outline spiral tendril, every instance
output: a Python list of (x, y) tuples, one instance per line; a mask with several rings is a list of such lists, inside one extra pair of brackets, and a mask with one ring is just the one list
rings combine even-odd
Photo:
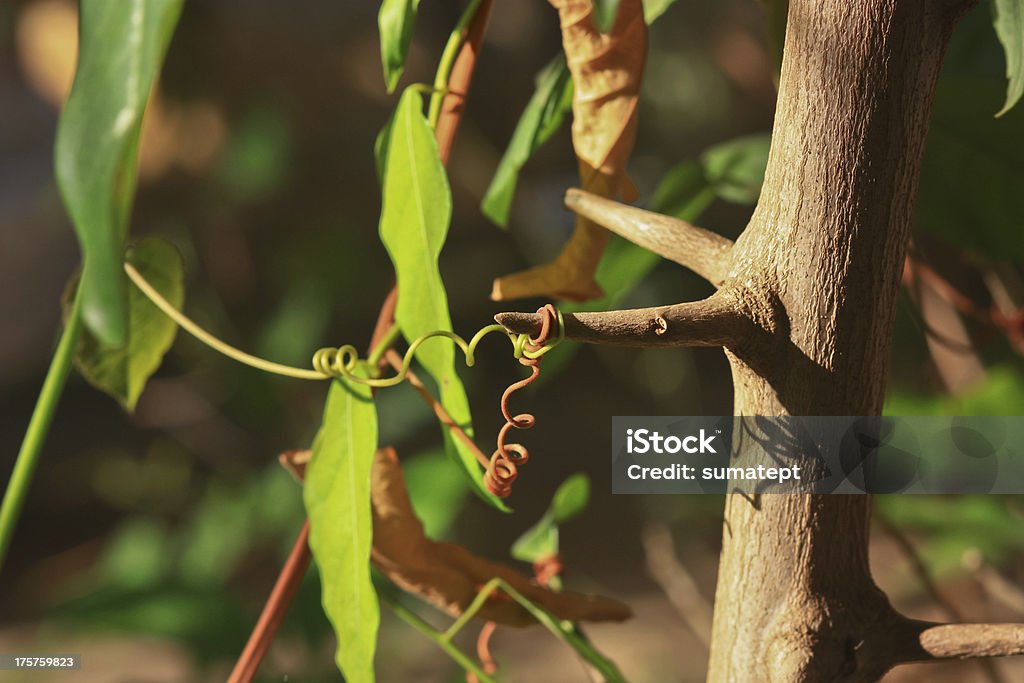
[[(564, 334), (561, 315), (550, 303), (536, 311), (541, 320), (541, 328), (536, 336), (518, 335), (524, 352), (516, 356), (520, 363), (530, 368), (531, 374), (527, 377), (511, 384), (504, 392), (501, 399), (501, 410), (506, 422), (499, 431), (495, 450), (490, 459), (484, 478), (484, 484), (491, 493), (500, 498), (506, 498), (511, 492), (512, 486), (518, 477), (519, 467), (526, 464), (529, 458), (528, 450), (521, 443), (505, 442), (511, 429), (526, 430), (535, 427), (536, 419), (532, 413), (511, 414), (508, 403), (513, 394), (531, 384), (539, 377), (542, 355), (561, 339)], [(552, 344), (550, 339), (555, 328), (558, 333)]]
[[(518, 468), (528, 461), (528, 451), (522, 444), (505, 442), (511, 429), (527, 430), (535, 425), (535, 416), (529, 412), (512, 415), (509, 406), (511, 395), (534, 382), (539, 375), (541, 358), (565, 338), (562, 314), (550, 303), (537, 310), (542, 325), (535, 336), (509, 333), (502, 325), (494, 324), (482, 328), (468, 341), (453, 332), (441, 330), (424, 334), (411, 342), (394, 376), (382, 378), (375, 375), (377, 368), (375, 363), (361, 359), (355, 346), (325, 347), (315, 351), (312, 360), (312, 370), (279, 364), (249, 354), (226, 343), (203, 329), (163, 297), (131, 264), (125, 263), (124, 268), (130, 279), (162, 312), (199, 340), (228, 357), (261, 370), (293, 378), (319, 380), (336, 378), (377, 388), (396, 386), (407, 379), (414, 356), (419, 347), (431, 338), (448, 338), (462, 351), (467, 367), (474, 366), (476, 348), (488, 334), (502, 332), (512, 344), (514, 357), (531, 370), (530, 376), (511, 384), (504, 392), (501, 399), (501, 411), (506, 422), (499, 431), (495, 450), (488, 461), (481, 453), (477, 456), (485, 467), (484, 484), (491, 493), (502, 498), (507, 497), (518, 474)], [(358, 373), (360, 365), (369, 366), (366, 377)], [(371, 360), (378, 358), (371, 353)]]

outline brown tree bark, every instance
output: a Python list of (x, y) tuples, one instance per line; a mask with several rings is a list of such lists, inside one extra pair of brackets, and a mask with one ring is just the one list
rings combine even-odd
[[(733, 371), (736, 416), (880, 415), (886, 384), (894, 314), (933, 95), (944, 52), (955, 23), (977, 0), (791, 0), (772, 145), (762, 194), (749, 225), (734, 245), (688, 223), (623, 206), (580, 191), (569, 191), (566, 202), (574, 211), (661, 255), (693, 269), (719, 288), (707, 300), (638, 310), (565, 315), (564, 337), (584, 342), (644, 346), (724, 346)], [(727, 497), (708, 675), (710, 683), (874, 682), (897, 663), (1024, 654), (1024, 624), (934, 624), (915, 621), (898, 614), (871, 578), (868, 561), (869, 496), (754, 494), (735, 492)], [(495, 317), (512, 332), (537, 332), (537, 316), (505, 312)], [(756, 447), (748, 438), (733, 454), (740, 461)]]

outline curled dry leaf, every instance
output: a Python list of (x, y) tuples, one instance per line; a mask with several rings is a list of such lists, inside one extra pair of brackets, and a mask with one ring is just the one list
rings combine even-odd
[[(420, 596), (428, 602), (454, 616), (460, 615), (472, 601), (485, 583), (496, 577), (502, 579), (530, 600), (561, 619), (575, 621), (623, 621), (631, 616), (630, 608), (615, 600), (568, 591), (556, 592), (540, 586), (510, 567), (476, 556), (458, 544), (437, 542), (427, 537), (413, 510), (396, 453), (392, 448), (382, 448), (375, 455), (372, 472), (371, 491), (373, 511), (373, 538), (372, 561), (381, 572), (402, 589)], [(515, 626), (525, 626), (536, 622), (529, 613), (509, 597), (497, 593), (477, 612), (480, 619)], [(288, 451), (279, 457), (282, 465), (300, 480), (310, 451)]]
[[(625, 170), (636, 136), (638, 99), (646, 53), (646, 27), (641, 0), (621, 0), (615, 24), (605, 35), (594, 26), (592, 0), (550, 0), (559, 12), (564, 49), (574, 85), (572, 136), (583, 188), (602, 197), (634, 199), (636, 192)], [(584, 218), (577, 217), (573, 236), (553, 262), (495, 280), (492, 297), (495, 301), (537, 296), (550, 296), (578, 301), (601, 297), (603, 293), (594, 276), (609, 237), (607, 230)]]

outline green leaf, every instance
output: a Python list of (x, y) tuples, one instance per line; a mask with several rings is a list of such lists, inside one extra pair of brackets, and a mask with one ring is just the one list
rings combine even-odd
[(588, 503), (590, 491), (590, 482), (588, 476), (583, 473), (578, 473), (571, 476), (561, 484), (554, 495), (550, 508), (554, 521), (558, 523), (563, 523), (581, 514)]
[[(127, 329), (126, 343), (117, 349), (104, 345), (89, 329), (83, 330), (76, 351), (76, 365), (81, 373), (92, 385), (116, 399), (127, 410), (132, 412), (149, 378), (157, 369), (176, 336), (177, 326), (134, 286), (128, 292)], [(172, 245), (159, 238), (147, 237), (127, 253), (127, 259), (160, 294), (179, 310), (184, 301), (183, 267), (180, 255)]]
[(675, 0), (643, 0), (643, 5), (645, 20), (648, 25), (652, 24), (655, 21), (677, 1)]
[(522, 114), (507, 148), (482, 201), (481, 207), (484, 214), (500, 227), (506, 227), (520, 171), (535, 151), (547, 141), (561, 126), (565, 116), (571, 110), (573, 83), (563, 55), (559, 55), (538, 74), (534, 93)]
[(516, 559), (526, 562), (534, 562), (542, 558), (549, 557), (557, 553), (559, 546), (559, 532), (558, 527), (547, 513), (537, 523), (516, 540), (511, 549), (511, 555)]
[(593, 14), (596, 27), (603, 33), (607, 33), (614, 25), (619, 8), (619, 0), (593, 0)]
[[(433, 132), (422, 112), (422, 97), (416, 90), (408, 89), (402, 95), (395, 113), (386, 155), (380, 235), (394, 265), (399, 295), (395, 318), (407, 341), (411, 342), (432, 331), (452, 329), (447, 297), (438, 266), (438, 258), (448, 232), (452, 209), (451, 194), (444, 168), (439, 158)], [(415, 356), (439, 386), (440, 401), (455, 422), (472, 436), (471, 414), (464, 387), (456, 371), (453, 345), (448, 340), (431, 340), (419, 347)], [(482, 482), (482, 474), (473, 452), (444, 429), (446, 447), (465, 471), (477, 493), (497, 508), (507, 510), (501, 501), (487, 491)]]
[(384, 73), (384, 78), (388, 92), (392, 92), (402, 74), (414, 27), (419, 4), (419, 0), (382, 0), (378, 17), (381, 48), (381, 56)]
[(728, 201), (743, 204), (752, 204), (757, 201), (764, 178), (770, 145), (770, 136), (766, 134), (759, 134), (739, 138), (717, 145), (707, 150), (701, 158), (706, 178), (719, 197)]
[(917, 218), (921, 226), (960, 246), (998, 258), (1024, 259), (1020, 216), (1024, 215), (1024, 158), (1019, 152), (1024, 146), (1024, 109), (1016, 108), (996, 120), (990, 114), (1002, 97), (1003, 86), (997, 78), (966, 77), (941, 78), (935, 97), (935, 103), (921, 171)]
[(80, 4), (79, 50), (78, 63), (71, 93), (59, 120), (55, 155), (56, 179), (84, 254), (82, 315), (87, 328), (106, 346), (124, 345), (128, 331), (126, 281), (122, 268), (123, 247), (135, 188), (138, 139), (145, 106), (180, 13), (183, 0), (83, 0)]
[(999, 40), (1003, 47), (1006, 60), (1006, 75), (1008, 80), (1005, 103), (996, 116), (1001, 116), (1010, 110), (1024, 94), (1024, 0), (994, 0), (992, 4), (994, 26)]
[(559, 549), (559, 525), (581, 514), (588, 502), (590, 490), (589, 478), (583, 473), (578, 473), (571, 476), (560, 485), (553, 497), (551, 503), (539, 521), (522, 535), (513, 545), (511, 551), (512, 556), (523, 561), (532, 562), (557, 553)]
[(370, 476), (377, 439), (377, 417), (369, 386), (331, 381), (321, 428), (314, 441), (312, 457), (306, 471), (303, 496), (310, 524), (309, 544), (321, 577), (323, 606), (337, 636), (336, 663), (348, 683), (371, 683), (374, 679), (373, 661), (380, 616), (377, 597), (371, 581), (370, 558), (372, 542), (372, 525), (370, 495)]
[(438, 450), (403, 459), (402, 470), (414, 511), (423, 524), (425, 533), (429, 538), (436, 539), (446, 536), (454, 521), (469, 490), (462, 473), (453, 468), (444, 451)]

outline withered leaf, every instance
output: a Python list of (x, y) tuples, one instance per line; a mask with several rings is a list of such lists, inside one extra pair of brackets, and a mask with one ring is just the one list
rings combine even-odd
[[(638, 99), (646, 53), (646, 27), (641, 0), (621, 0), (615, 23), (609, 33), (601, 33), (594, 21), (592, 0), (550, 0), (559, 12), (565, 54), (574, 83), (572, 138), (583, 188), (599, 196), (634, 200), (636, 192), (625, 170), (636, 136)], [(546, 295), (578, 302), (604, 295), (594, 276), (609, 237), (606, 230), (584, 218), (578, 216), (572, 236), (555, 261), (495, 280), (491, 296), (495, 301)]]
[[(375, 454), (371, 478), (373, 529), (372, 562), (384, 575), (404, 590), (417, 595), (436, 607), (454, 616), (460, 615), (473, 600), (483, 585), (493, 578), (500, 578), (533, 602), (560, 619), (574, 621), (623, 621), (632, 615), (627, 606), (613, 599), (568, 591), (556, 592), (538, 585), (511, 567), (481, 558), (459, 545), (434, 541), (426, 536), (421, 523), (414, 513), (396, 453), (393, 448), (381, 448)], [(477, 612), (480, 619), (513, 626), (526, 626), (537, 622), (524, 608), (507, 596), (497, 594)], [(281, 455), (280, 461), (292, 474), (301, 478), (309, 451), (289, 451)]]

